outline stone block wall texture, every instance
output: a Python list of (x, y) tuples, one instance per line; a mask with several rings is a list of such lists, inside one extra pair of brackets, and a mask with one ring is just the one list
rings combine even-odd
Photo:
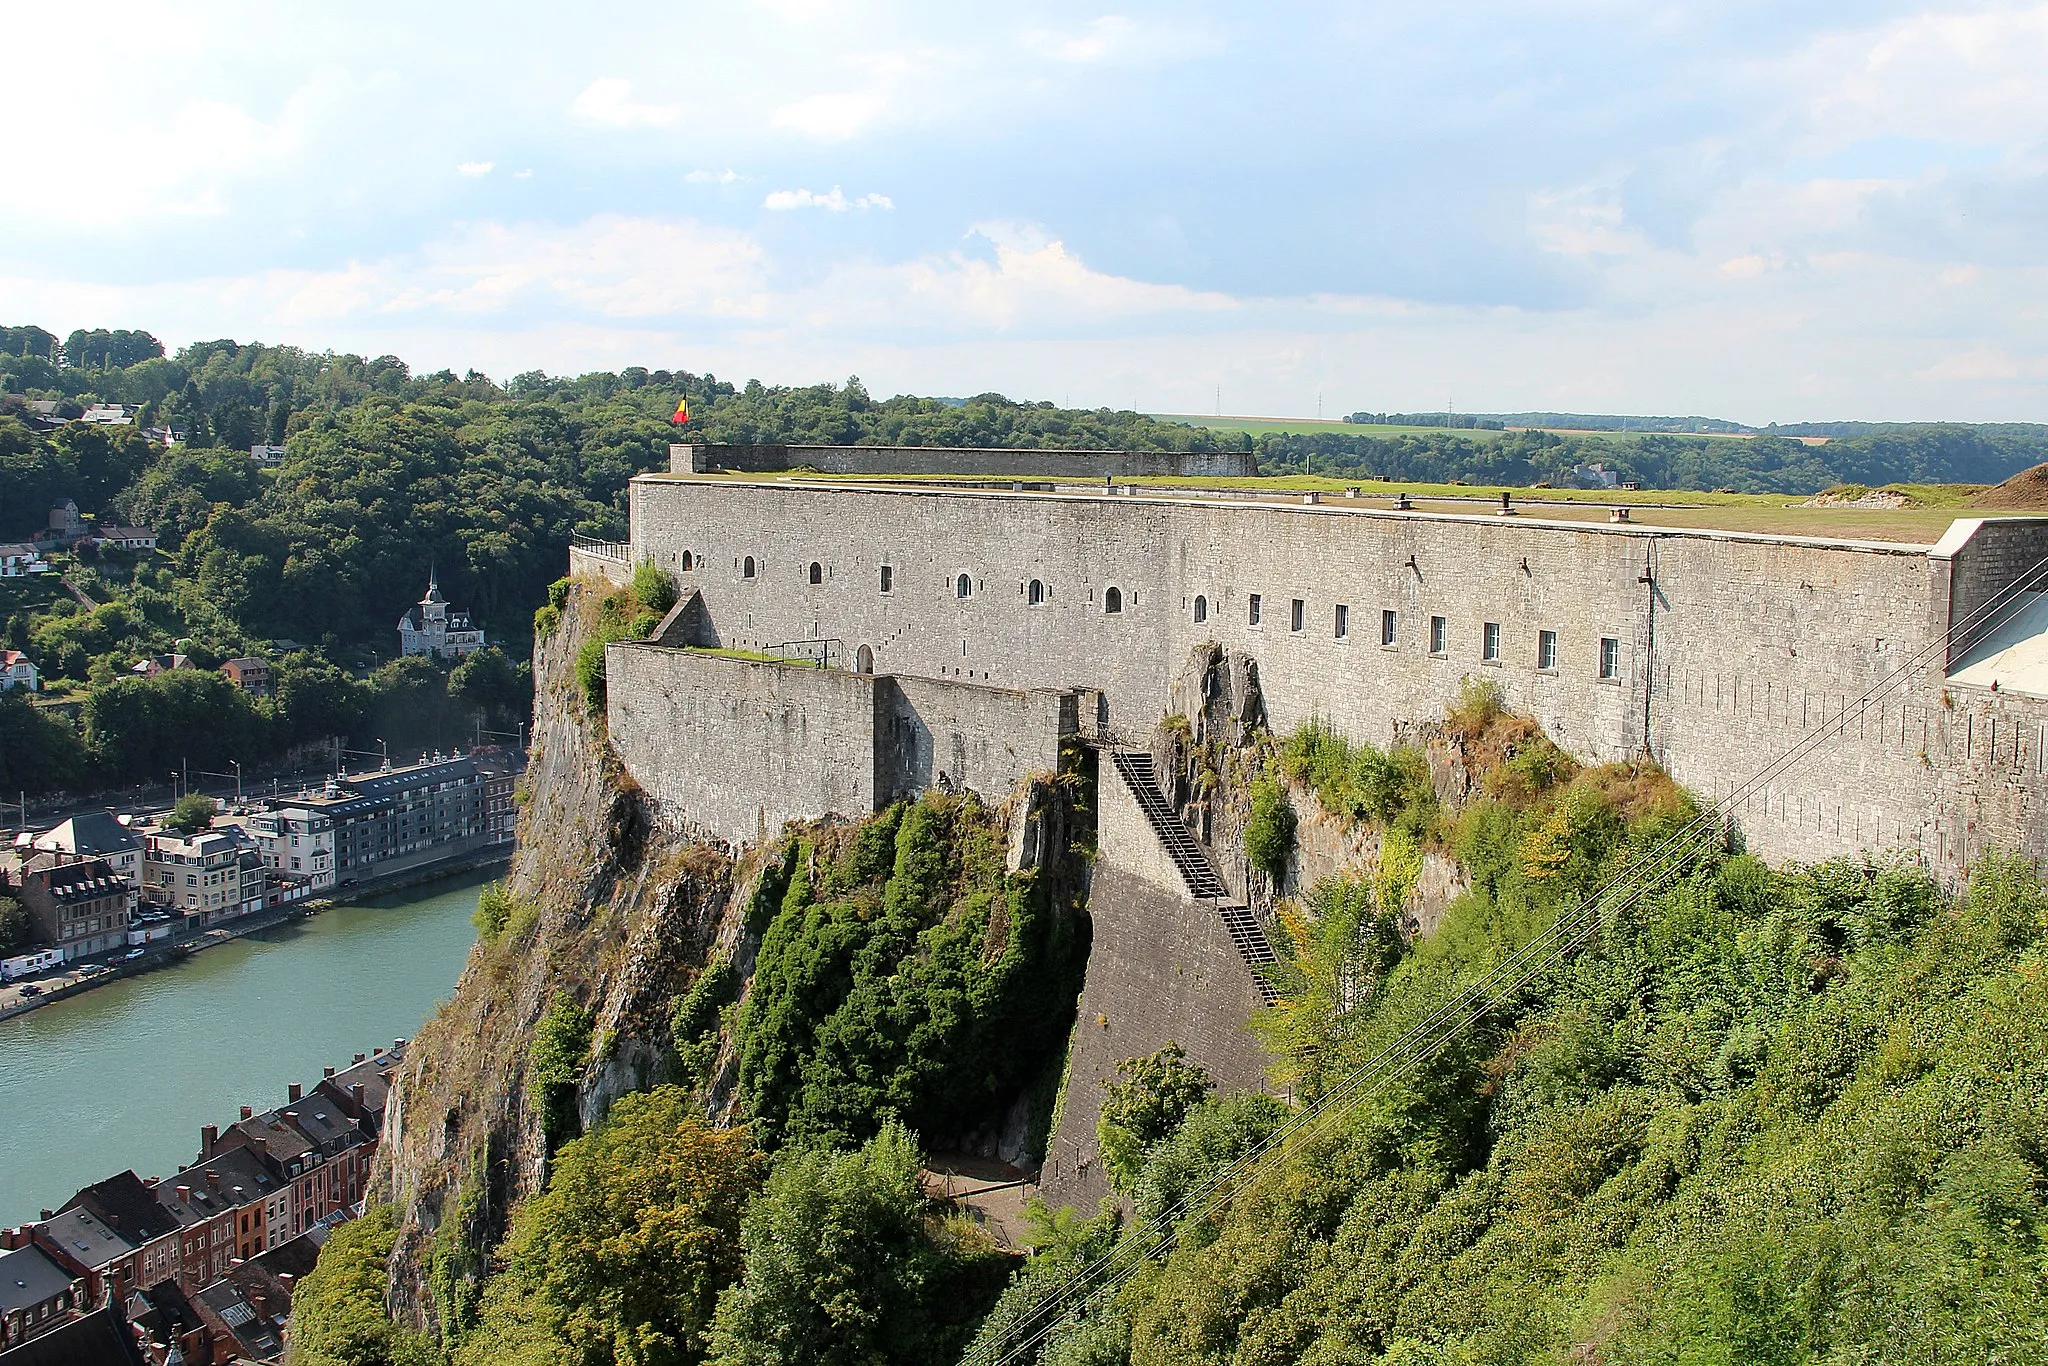
[[(633, 552), (673, 568), (691, 551), (684, 582), (702, 593), (722, 644), (754, 648), (802, 637), (840, 637), (850, 659), (866, 646), (877, 670), (1020, 689), (1101, 689), (1110, 733), (1140, 737), (1162, 716), (1176, 666), (1194, 645), (1213, 641), (1256, 658), (1276, 730), (1318, 716), (1349, 735), (1384, 745), (1402, 725), (1442, 715), (1467, 678), (1488, 677), (1582, 761), (1621, 760), (1649, 749), (1682, 783), (1719, 800), (1812, 727), (1833, 721), (1838, 733), (1733, 813), (1755, 851), (1771, 859), (1809, 859), (1900, 846), (1952, 874), (1992, 842), (2047, 854), (2040, 822), (2048, 702), (1948, 687), (1942, 673), (1951, 602), (1980, 602), (2048, 536), (2048, 519), (1985, 521), (1951, 550), (1513, 518), (1204, 499), (646, 478), (632, 486)], [(1853, 703), (1924, 646), (1935, 652), (1901, 692), (1867, 708)], [(1601, 677), (1602, 640), (1614, 641), (1615, 677)], [(1382, 614), (1392, 612), (1392, 640), (1382, 643)], [(1499, 652), (1484, 656), (1491, 622)]]
[(630, 583), (632, 567), (615, 559), (597, 554), (572, 546), (569, 553), (569, 576), (574, 577), (591, 577), (600, 578), (619, 586), (624, 586)]
[(641, 644), (613, 644), (606, 649), (607, 721), (611, 740), (626, 768), (667, 818), (683, 829), (735, 844), (760, 842), (778, 835), (787, 821), (834, 815), (857, 819), (874, 811), (874, 680), (847, 672), (755, 662)]
[(1235, 950), (1215, 909), (1190, 897), (1134, 799), (1111, 764), (1104, 762), (1098, 786), (1098, 850), (1089, 899), (1092, 943), (1069, 1062), (1066, 1090), (1040, 1182), (1048, 1201), (1090, 1211), (1109, 1189), (1102, 1175), (1095, 1135), (1105, 1081), (1113, 1079), (1118, 1061), (1155, 1052), (1174, 1042), (1207, 1068), (1220, 1091), (1266, 1089), (1267, 1057), (1244, 1026), (1261, 1005), (1255, 979)]
[(788, 821), (832, 815), (857, 819), (936, 784), (975, 791), (992, 804), (1003, 801), (1029, 776), (1057, 769), (1062, 741), (1072, 730), (1072, 699), (1050, 691), (1017, 691), (927, 679), (887, 677), (739, 659), (641, 643), (621, 643), (607, 648), (607, 725), (619, 757), (664, 815), (679, 827), (739, 845), (774, 838)]
[(2025, 576), (2035, 592), (2043, 589), (2043, 562), (2048, 559), (2048, 520), (1992, 519), (1960, 519), (1929, 557), (1938, 566), (1946, 564), (1945, 618), (1948, 626), (1949, 663), (1954, 663), (1997, 618), (1997, 611), (1981, 612), (2008, 586)]
[(1000, 802), (1030, 776), (1055, 771), (1059, 766), (1061, 745), (1076, 729), (1073, 698), (1048, 690), (1023, 691), (899, 675), (877, 678), (875, 696), (875, 789), (878, 806), (913, 797), (934, 786), (972, 789), (991, 802)]
[(970, 477), (1100, 479), (1106, 477), (1177, 477), (1256, 476), (1256, 456), (1249, 451), (1188, 452), (856, 446), (671, 444), (670, 453), (672, 473), (742, 472), (767, 473), (806, 470), (836, 474), (949, 474)]

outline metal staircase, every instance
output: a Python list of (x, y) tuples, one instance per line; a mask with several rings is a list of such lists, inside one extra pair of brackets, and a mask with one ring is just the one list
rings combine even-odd
[(1234, 946), (1250, 968), (1263, 1002), (1270, 1006), (1279, 1000), (1278, 991), (1257, 969), (1278, 961), (1263, 927), (1248, 906), (1229, 900), (1229, 892), (1206, 852), (1164, 796), (1159, 785), (1152, 756), (1148, 752), (1117, 749), (1109, 751), (1114, 764), (1180, 874), (1192, 897), (1213, 903)]

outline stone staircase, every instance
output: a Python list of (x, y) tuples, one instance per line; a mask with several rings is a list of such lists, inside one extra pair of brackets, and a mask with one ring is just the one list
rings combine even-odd
[(1144, 751), (1119, 749), (1108, 751), (1117, 769), (1194, 898), (1213, 902), (1231, 940), (1244, 962), (1255, 970), (1253, 975), (1262, 998), (1268, 1006), (1280, 999), (1272, 984), (1256, 969), (1278, 961), (1264, 928), (1248, 906), (1234, 901), (1206, 852), (1164, 796), (1159, 785), (1152, 756)]

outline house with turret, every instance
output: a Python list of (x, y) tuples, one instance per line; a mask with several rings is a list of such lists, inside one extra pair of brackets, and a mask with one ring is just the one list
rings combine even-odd
[(467, 611), (452, 609), (439, 589), (437, 575), (430, 575), (430, 584), (425, 596), (401, 616), (398, 626), (402, 656), (425, 655), (446, 659), (457, 659), (485, 648), (484, 632), (472, 623)]

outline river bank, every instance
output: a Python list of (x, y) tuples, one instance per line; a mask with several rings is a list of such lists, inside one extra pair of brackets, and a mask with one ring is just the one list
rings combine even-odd
[(260, 1109), (284, 1103), (288, 1083), (317, 1080), (324, 1065), (345, 1066), (354, 1055), (411, 1035), (451, 991), (476, 935), (470, 917), (489, 870), (473, 869), (424, 886), (356, 895), (316, 916), (260, 927), (159, 971), (116, 981), (0, 1025), (0, 1106), (6, 1141), (0, 1144), (0, 1226), (32, 1220), (85, 1185), (126, 1169), (167, 1177), (197, 1154), (199, 1125), (231, 1123), (243, 1103)]
[(351, 887), (344, 892), (278, 907), (185, 937), (147, 946), (143, 957), (84, 965), (53, 978), (39, 978), (31, 984), (40, 989), (36, 995), (22, 995), (21, 983), (0, 987), (0, 1022), (123, 980), (176, 965), (199, 953), (296, 920), (306, 919), (334, 907), (392, 894), (471, 873), (501, 873), (509, 863), (510, 847), (478, 853), (468, 854)]

